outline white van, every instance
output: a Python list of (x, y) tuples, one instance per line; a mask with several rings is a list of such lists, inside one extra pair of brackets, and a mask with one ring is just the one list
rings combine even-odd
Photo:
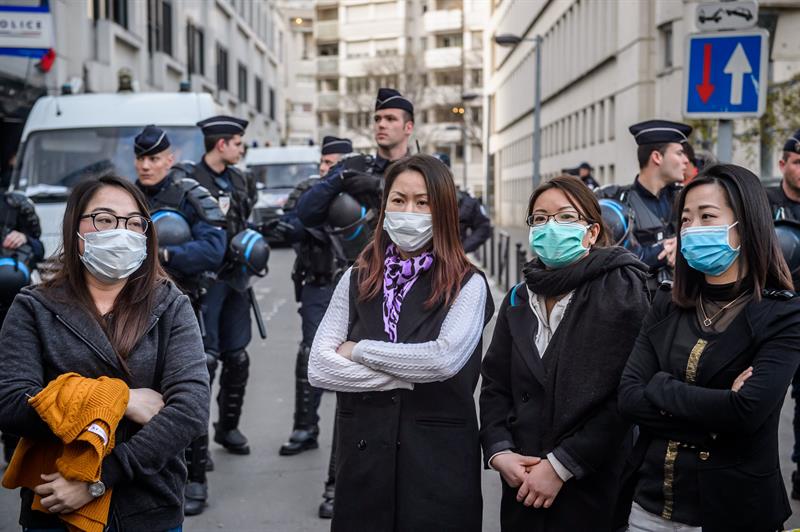
[(61, 226), (67, 196), (72, 186), (88, 175), (112, 173), (135, 180), (133, 139), (146, 125), (155, 124), (167, 132), (177, 160), (199, 161), (204, 151), (202, 133), (195, 123), (220, 112), (209, 93), (193, 93), (121, 92), (41, 97), (34, 105), (23, 129), (20, 150), (12, 183), (13, 188), (24, 193), (34, 202), (42, 224), (42, 239), (47, 257), (56, 252), (61, 242)]
[[(320, 150), (319, 146), (287, 146), (283, 147), (249, 148), (245, 156), (245, 165), (255, 178), (259, 196), (253, 212), (253, 220), (257, 223), (263, 223), (279, 217), (284, 214), (283, 207), (287, 200), (289, 194), (299, 182), (311, 176), (319, 173)], [(273, 238), (269, 239), (274, 242)]]

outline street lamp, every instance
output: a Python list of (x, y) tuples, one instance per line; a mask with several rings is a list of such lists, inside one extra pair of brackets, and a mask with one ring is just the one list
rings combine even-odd
[(495, 43), (500, 46), (515, 46), (522, 42), (531, 42), (535, 43), (535, 60), (536, 64), (535, 71), (535, 91), (534, 114), (533, 151), (533, 185), (534, 189), (538, 186), (540, 179), (541, 128), (540, 123), (541, 99), (541, 50), (542, 38), (539, 34), (531, 38), (523, 38), (519, 36), (511, 34), (501, 34), (494, 37)]

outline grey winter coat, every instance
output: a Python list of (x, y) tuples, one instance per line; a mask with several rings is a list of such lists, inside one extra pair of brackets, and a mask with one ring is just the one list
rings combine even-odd
[[(0, 430), (35, 439), (53, 438), (52, 432), (28, 404), (28, 396), (34, 396), (59, 375), (72, 371), (89, 378), (108, 376), (125, 380), (131, 388), (151, 388), (163, 393), (165, 407), (143, 427), (123, 417), (116, 434), (116, 447), (103, 461), (102, 480), (108, 488), (113, 488), (111, 511), (117, 530), (166, 530), (179, 526), (183, 520), (183, 493), (187, 475), (183, 452), (190, 442), (207, 430), (209, 411), (209, 380), (199, 327), (188, 298), (170, 282), (157, 287), (148, 330), (127, 358), (130, 376), (122, 368), (104, 331), (94, 318), (73, 304), (58, 291), (48, 292), (40, 288), (24, 289), (14, 300), (0, 332)], [(44, 528), (61, 525), (55, 517), (31, 510), (32, 491), (23, 489), (20, 523), (23, 527)]]

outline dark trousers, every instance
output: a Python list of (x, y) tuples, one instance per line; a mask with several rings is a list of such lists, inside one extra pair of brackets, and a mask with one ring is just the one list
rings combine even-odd
[(792, 455), (792, 461), (796, 463), (800, 468), (800, 369), (798, 369), (793, 378), (792, 383), (791, 394), (795, 402), (794, 407), (793, 427), (794, 433), (794, 443)]
[(206, 350), (219, 354), (244, 349), (251, 341), (251, 308), (247, 292), (240, 292), (235, 290), (223, 281), (217, 281), (209, 288), (202, 301), (203, 316), (206, 332), (204, 343)]
[[(304, 285), (301, 294), (301, 305), (298, 311), (301, 317), (302, 343), (310, 348), (319, 325), (326, 311), (333, 293), (334, 285)], [(313, 392), (313, 405), (309, 421), (315, 426), (319, 420), (318, 411), (323, 391), (317, 388), (310, 387)], [(307, 374), (308, 360), (297, 360), (297, 367), (306, 372), (305, 378), (307, 381)], [(304, 356), (302, 348), (298, 353), (298, 357), (307, 356), (307, 350)]]

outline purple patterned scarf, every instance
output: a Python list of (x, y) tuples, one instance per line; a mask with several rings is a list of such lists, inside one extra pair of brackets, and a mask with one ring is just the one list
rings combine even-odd
[(418, 256), (405, 260), (401, 258), (394, 244), (390, 244), (387, 248), (384, 266), (383, 303), (383, 313), (384, 329), (392, 343), (397, 341), (397, 328), (401, 307), (406, 296), (421, 273), (430, 270), (434, 261), (432, 253), (426, 252)]

